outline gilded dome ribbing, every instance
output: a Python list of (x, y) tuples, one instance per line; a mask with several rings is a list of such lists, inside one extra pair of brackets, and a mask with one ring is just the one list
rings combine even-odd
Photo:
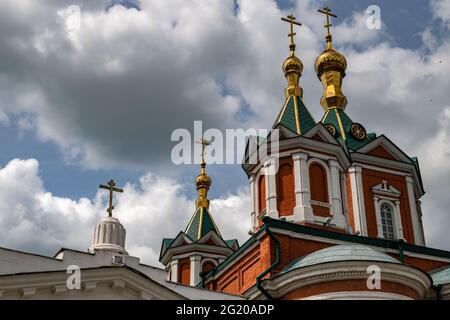
[(326, 48), (323, 53), (318, 56), (315, 62), (315, 70), (319, 78), (320, 78), (323, 73), (327, 71), (339, 71), (344, 78), (347, 66), (347, 62), (344, 56), (340, 53), (336, 51), (332, 45), (331, 38), (329, 42), (327, 38), (327, 43)]

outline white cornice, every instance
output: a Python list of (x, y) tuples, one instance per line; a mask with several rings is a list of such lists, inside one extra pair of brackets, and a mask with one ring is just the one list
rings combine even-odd
[(205, 244), (199, 243), (190, 243), (192, 244), (187, 244), (174, 247), (169, 247), (159, 261), (164, 265), (168, 265), (167, 264), (171, 257), (180, 255), (185, 253), (188, 255), (193, 252), (202, 252), (215, 254), (227, 256), (227, 257), (233, 253), (232, 249), (228, 247), (224, 247)]
[[(369, 276), (367, 268), (372, 265), (377, 265), (381, 270), (381, 275), (382, 287), (384, 281), (394, 282), (413, 289), (421, 298), (425, 297), (431, 285), (431, 281), (429, 277), (426, 273), (414, 268), (401, 264), (388, 263), (376, 261), (340, 261), (336, 262), (324, 263), (297, 269), (281, 274), (277, 274), (273, 278), (263, 281), (264, 288), (275, 298), (280, 298), (292, 291), (304, 287), (320, 283), (325, 283), (344, 280), (367, 280)], [(262, 294), (255, 286), (245, 293), (248, 298), (253, 299), (262, 298)]]
[[(340, 240), (331, 239), (329, 238), (304, 234), (288, 230), (271, 227), (270, 230), (274, 233), (286, 235), (293, 238), (332, 244), (332, 245), (351, 244), (355, 244), (355, 242)], [(443, 258), (425, 254), (421, 254), (405, 250), (403, 254), (407, 257), (411, 257), (420, 258), (426, 260), (438, 261), (443, 262), (450, 263), (450, 258)], [(382, 247), (367, 245), (369, 244), (363, 244), (376, 250), (381, 252), (388, 253), (399, 254), (399, 251), (396, 249), (390, 249)]]
[(410, 298), (402, 295), (384, 292), (376, 291), (357, 291), (359, 292), (351, 291), (340, 291), (342, 292), (337, 292), (321, 294), (308, 297), (302, 300), (413, 300)]
[(53, 294), (60, 296), (68, 293), (73, 294), (80, 293), (79, 299), (83, 297), (83, 292), (88, 291), (94, 291), (98, 288), (107, 286), (113, 289), (122, 289), (126, 288), (139, 297), (142, 292), (148, 297), (163, 299), (182, 299), (184, 297), (175, 292), (140, 274), (124, 267), (115, 267), (111, 268), (103, 268), (81, 269), (81, 290), (76, 289), (72, 290), (67, 289), (63, 290), (66, 285), (68, 275), (65, 270), (46, 272), (42, 272), (14, 275), (2, 276), (0, 283), (0, 292), (11, 295), (25, 294), (31, 297), (35, 294), (38, 299), (40, 290), (47, 290)]

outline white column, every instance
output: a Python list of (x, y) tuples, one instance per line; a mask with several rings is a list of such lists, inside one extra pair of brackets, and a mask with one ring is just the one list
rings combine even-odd
[(192, 286), (196, 286), (200, 281), (200, 275), (201, 267), (200, 263), (201, 259), (201, 256), (195, 255), (190, 257), (190, 285)]
[(305, 221), (314, 222), (314, 216), (310, 201), (310, 197), (309, 172), (307, 165), (307, 161), (308, 155), (304, 153), (297, 153), (292, 155), (294, 166), (294, 178), (295, 186), (296, 206), (294, 209), (294, 221)]
[(411, 176), (406, 176), (407, 193), (408, 197), (409, 204), (412, 223), (413, 227), (414, 239), (414, 243), (417, 245), (424, 245), (424, 243), (421, 236), (422, 232), (418, 215), (417, 210), (415, 193), (414, 192), (413, 180)]
[(361, 236), (368, 236), (366, 218), (365, 211), (364, 196), (362, 178), (362, 168), (359, 166), (354, 166), (349, 168), (350, 181), (351, 185), (352, 195), (352, 199), (354, 215), (355, 223), (355, 231), (359, 231)]
[(426, 245), (424, 232), (423, 225), (423, 216), (421, 206), (421, 202), (422, 201), (418, 200), (416, 201), (418, 214), (420, 227), (421, 233), (420, 231), (421, 241), (422, 245), (424, 246)]
[(340, 188), (340, 178), (339, 165), (338, 161), (334, 159), (331, 159), (327, 162), (329, 163), (331, 179), (331, 214), (333, 218), (333, 222), (337, 227), (345, 228), (346, 226), (345, 218), (343, 214), (342, 207), (342, 202)]
[(384, 238), (381, 215), (379, 203), (379, 198), (378, 196), (374, 196), (373, 198), (374, 202), (374, 206), (375, 210), (377, 227), (377, 237), (380, 238)]
[(345, 219), (346, 227), (346, 228), (348, 232), (353, 232), (353, 230), (351, 230), (349, 219), (347, 201), (347, 193), (346, 189), (347, 181), (346, 175), (343, 173), (342, 172), (340, 176), (341, 182), (341, 190), (343, 209), (343, 214)]
[(264, 165), (264, 170), (266, 186), (266, 216), (271, 218), (278, 219), (279, 215), (277, 209), (277, 203), (276, 180), (276, 174), (278, 171), (277, 167), (278, 163), (275, 159), (269, 159)]
[(170, 281), (174, 282), (178, 282), (178, 266), (179, 260), (177, 259), (175, 259), (170, 262), (171, 273), (171, 277)]
[(256, 211), (258, 210), (257, 196), (255, 178), (254, 174), (249, 177), (250, 190), (251, 200), (251, 226), (250, 233), (252, 233), (256, 232), (258, 226), (257, 215)]
[(395, 219), (397, 235), (397, 239), (403, 239), (404, 241), (404, 237), (402, 223), (400, 211), (400, 202), (401, 201), (397, 200), (395, 202)]

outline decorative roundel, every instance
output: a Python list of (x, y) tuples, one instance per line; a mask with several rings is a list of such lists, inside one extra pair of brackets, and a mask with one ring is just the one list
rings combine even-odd
[(363, 126), (357, 123), (355, 123), (351, 125), (350, 130), (353, 137), (359, 140), (362, 140), (366, 138), (366, 131)]
[(332, 135), (335, 137), (337, 136), (337, 131), (335, 127), (333, 126), (335, 125), (330, 124), (326, 124), (325, 126), (326, 128), (331, 134)]

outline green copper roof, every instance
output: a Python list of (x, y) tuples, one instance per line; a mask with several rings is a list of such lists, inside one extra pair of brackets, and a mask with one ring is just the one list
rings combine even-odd
[(164, 252), (168, 249), (166, 248), (169, 248), (172, 243), (174, 239), (170, 238), (164, 238), (162, 244), (161, 252)]
[(359, 149), (376, 138), (376, 134), (372, 133), (367, 134), (365, 138), (361, 140), (354, 138), (350, 131), (350, 127), (354, 123), (346, 113), (343, 109), (334, 108), (327, 111), (321, 121), (325, 125), (330, 124), (334, 126), (337, 132), (337, 138), (340, 142), (344, 142), (348, 147), (350, 149), (355, 151)]
[(191, 239), (195, 241), (200, 239), (209, 232), (213, 229), (220, 237), (221, 235), (208, 209), (204, 207), (199, 207), (195, 212), (188, 225), (185, 232)]
[(386, 254), (373, 249), (370, 247), (363, 245), (338, 245), (320, 250), (296, 260), (282, 271), (286, 272), (295, 269), (328, 262), (349, 261), (371, 261), (386, 262), (400, 264), (401, 262)]
[(306, 107), (303, 103), (300, 97), (296, 96), (289, 96), (281, 110), (275, 122), (273, 127), (280, 123), (287, 128), (296, 134), (301, 135), (305, 133), (311, 129), (316, 123), (309, 112)]
[(447, 268), (442, 270), (431, 274), (432, 280), (433, 278), (433, 283), (434, 285), (438, 285), (449, 284), (450, 282), (450, 267)]

